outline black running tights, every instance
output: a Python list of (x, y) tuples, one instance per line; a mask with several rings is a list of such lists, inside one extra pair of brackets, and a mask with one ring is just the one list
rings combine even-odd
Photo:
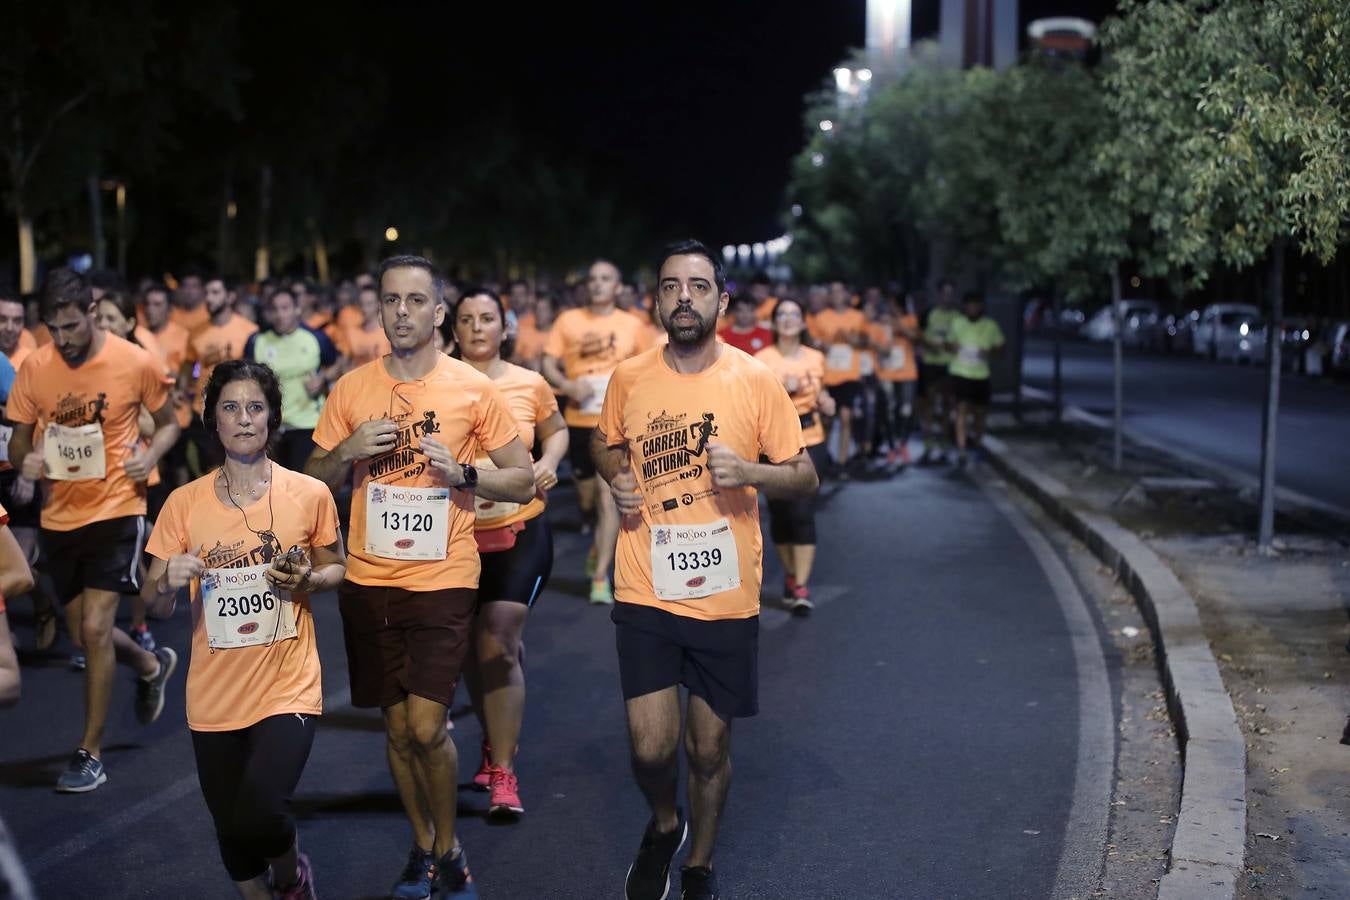
[(312, 747), (317, 717), (285, 714), (268, 717), (244, 729), (224, 732), (191, 731), (200, 787), (215, 825), (222, 861), (232, 880), (246, 882), (268, 871), (269, 859), (285, 856), (295, 839), (295, 827), (289, 813), (289, 804)]

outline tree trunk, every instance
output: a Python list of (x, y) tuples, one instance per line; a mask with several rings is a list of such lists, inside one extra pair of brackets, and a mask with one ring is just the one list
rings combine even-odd
[(261, 168), (259, 217), (258, 222), (258, 240), (255, 261), (254, 277), (256, 281), (261, 282), (269, 277), (270, 267), (270, 250), (268, 234), (268, 222), (270, 215), (272, 188), (272, 172), (270, 164), (263, 164)]
[(91, 235), (93, 243), (93, 269), (106, 269), (107, 259), (107, 251), (104, 227), (100, 181), (98, 174), (91, 173), (87, 176), (86, 185), (90, 205), (91, 223)]
[(330, 285), (330, 270), (329, 259), (325, 241), (317, 226), (311, 223), (311, 235), (314, 260), (318, 283), (322, 285)]
[(1123, 463), (1123, 318), (1121, 303), (1120, 267), (1118, 263), (1111, 268), (1111, 294), (1113, 329), (1113, 371), (1114, 401), (1113, 424), (1113, 447), (1112, 464), (1114, 470), (1120, 471)]
[(19, 252), (19, 290), (21, 294), (33, 293), (36, 289), (36, 257), (33, 220), (26, 213), (22, 205), (16, 200), (15, 206)]
[(1269, 271), (1269, 298), (1266, 331), (1266, 390), (1262, 424), (1260, 507), (1258, 535), (1258, 549), (1264, 552), (1269, 550), (1273, 537), (1275, 506), (1275, 476), (1277, 423), (1281, 369), (1281, 321), (1283, 317), (1283, 293), (1285, 241), (1282, 237), (1274, 245)]
[(117, 270), (124, 280), (127, 274), (127, 253), (128, 245), (127, 222), (127, 190), (125, 182), (119, 182), (116, 189), (116, 222), (115, 226), (117, 239)]

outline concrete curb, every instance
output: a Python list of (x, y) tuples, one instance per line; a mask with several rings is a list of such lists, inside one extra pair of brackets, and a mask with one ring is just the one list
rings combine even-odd
[(1106, 564), (1118, 572), (1151, 626), (1165, 682), (1170, 713), (1181, 741), (1184, 771), (1182, 794), (1168, 870), (1159, 887), (1159, 900), (1233, 900), (1245, 857), (1246, 819), (1245, 796), (1245, 743), (1192, 597), (1169, 567), (1142, 540), (1107, 516), (1081, 507), (1066, 486), (1017, 457), (1002, 440), (987, 436), (983, 443), (993, 466), (1087, 545)]

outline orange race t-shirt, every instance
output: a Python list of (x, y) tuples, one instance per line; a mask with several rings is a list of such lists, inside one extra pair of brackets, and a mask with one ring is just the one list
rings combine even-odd
[[(173, 491), (158, 517), (147, 546), (148, 553), (165, 561), (183, 553), (199, 557), (210, 570), (260, 565), (270, 560), (268, 552), (283, 552), (297, 545), (308, 551), (336, 543), (338, 522), (332, 494), (322, 482), (273, 463), (270, 493), (240, 510), (220, 500), (213, 485), (218, 469)], [(190, 588), (192, 619), (192, 650), (187, 682), (187, 721), (194, 731), (228, 731), (246, 728), (270, 716), (286, 714), (317, 715), (322, 712), (321, 674), (309, 594), (292, 593), (297, 636), (265, 645), (211, 650), (204, 617), (214, 612), (203, 607), (199, 580), (193, 579)], [(272, 530), (280, 546), (265, 547), (259, 536), (245, 525), (244, 515), (255, 530)]]
[[(653, 349), (619, 365), (610, 384), (599, 426), (609, 447), (627, 444), (629, 464), (638, 481), (644, 504), (640, 514), (623, 517), (616, 553), (616, 599), (702, 620), (747, 618), (759, 614), (762, 552), (757, 493), (753, 488), (717, 488), (707, 467), (708, 444), (720, 443), (750, 462), (764, 456), (775, 465), (794, 457), (804, 446), (799, 419), (792, 402), (772, 371), (764, 363), (722, 344), (718, 358), (707, 370), (696, 374), (678, 374), (664, 360), (664, 348)], [(667, 561), (667, 550), (676, 548), (672, 536), (679, 526), (705, 526), (724, 535), (717, 523), (727, 519), (739, 569), (739, 586), (708, 595), (678, 601), (664, 600), (657, 595), (653, 573), (654, 555), (661, 566), (672, 566), (671, 578), (678, 563)], [(685, 559), (678, 575), (685, 587), (697, 590), (703, 576)]]
[(14, 353), (9, 358), (12, 366), (16, 373), (20, 370), (23, 364), (35, 351), (36, 347), (27, 347), (21, 339), (17, 345)]
[[(171, 380), (175, 380), (186, 358), (190, 336), (185, 328), (168, 320), (159, 332), (153, 332), (146, 326), (144, 330), (155, 337), (158, 345), (159, 356)], [(191, 422), (192, 407), (189, 399), (175, 400), (175, 414), (180, 427), (186, 428)], [(138, 328), (138, 335), (142, 329)]]
[[(877, 375), (880, 380), (895, 382), (917, 380), (918, 372), (912, 342), (889, 324), (877, 322), (870, 325), (868, 331), (869, 340), (876, 347), (877, 367)], [(918, 331), (918, 318), (911, 314), (905, 314), (900, 321), (901, 326)]]
[(193, 410), (199, 415), (203, 414), (205, 389), (215, 366), (221, 362), (241, 358), (249, 337), (259, 330), (257, 325), (232, 312), (230, 318), (224, 325), (211, 324), (191, 335), (188, 345), (185, 361), (194, 365), (193, 394)]
[(513, 352), (513, 361), (532, 366), (536, 366), (543, 355), (546, 344), (551, 331), (541, 331), (535, 327), (533, 317), (528, 320), (522, 320), (519, 324)]
[(146, 514), (145, 485), (130, 480), (122, 465), (136, 450), (139, 440), (138, 417), (142, 405), (153, 413), (163, 407), (168, 395), (160, 363), (143, 349), (113, 335), (105, 333), (103, 347), (73, 369), (50, 344), (38, 349), (19, 373), (7, 407), (7, 414), (13, 422), (34, 425), (35, 444), (50, 421), (70, 428), (98, 423), (102, 429), (106, 472), (103, 480), (52, 480), (41, 515), (41, 527), (66, 532), (99, 521)]
[(30, 333), (34, 340), (35, 345), (34, 349), (45, 345), (51, 342), (50, 332), (44, 323), (39, 322), (28, 329), (24, 329)]
[(344, 328), (339, 332), (340, 340), (336, 341), (339, 351), (350, 359), (354, 367), (360, 367), (391, 352), (391, 346), (382, 326), (368, 331), (360, 322), (356, 326)]
[(784, 355), (776, 345), (771, 345), (754, 355), (770, 369), (786, 389), (789, 377), (796, 380), (796, 386), (790, 395), (802, 426), (803, 444), (808, 447), (823, 443), (825, 439), (823, 425), (817, 410), (824, 377), (824, 355), (819, 351), (803, 345), (790, 357)]
[(808, 329), (813, 338), (825, 349), (826, 357), (825, 383), (827, 387), (858, 380), (861, 376), (861, 352), (850, 343), (852, 339), (865, 333), (866, 320), (861, 310), (853, 309), (836, 310), (831, 307), (820, 311), (808, 319)]
[(21, 330), (16, 349), (16, 353), (20, 350), (25, 350), (31, 351), (37, 349), (38, 343), (32, 333), (26, 327)]
[(352, 371), (337, 381), (325, 404), (313, 434), (316, 445), (330, 452), (366, 421), (389, 417), (400, 427), (394, 449), (353, 465), (353, 489), (347, 578), (361, 585), (398, 587), (416, 592), (477, 586), (480, 568), (474, 532), (474, 501), (471, 492), (451, 489), (445, 558), (432, 560), (394, 560), (369, 553), (366, 546), (367, 484), (372, 481), (381, 486), (442, 487), (446, 481), (430, 467), (420, 448), (422, 434), (431, 435), (450, 450), (455, 459), (465, 463), (502, 448), (518, 437), (519, 429), (502, 395), (490, 379), (467, 364), (440, 353), (434, 369), (425, 378), (409, 382), (391, 377), (382, 358)]
[(341, 307), (337, 312), (336, 323), (340, 330), (363, 327), (364, 316), (358, 304), (348, 304)]
[(187, 309), (174, 305), (170, 309), (170, 320), (186, 330), (191, 335), (211, 325), (211, 317), (206, 305), (203, 303), (191, 309)]
[[(534, 448), (537, 426), (558, 412), (557, 400), (546, 380), (536, 372), (508, 363), (501, 375), (493, 380), (506, 402), (510, 412), (519, 429), (519, 435), (526, 448)], [(546, 495), (538, 490), (535, 497), (526, 505), (475, 498), (476, 530), (494, 529), (535, 518), (545, 510)], [(491, 463), (481, 453), (476, 464), (481, 468)]]
[(600, 403), (610, 376), (620, 362), (633, 356), (648, 345), (642, 317), (616, 309), (605, 315), (598, 315), (586, 308), (566, 310), (559, 314), (549, 333), (543, 352), (559, 360), (568, 380), (586, 379), (596, 392), (585, 405), (568, 402), (565, 414), (567, 425), (580, 428), (594, 428), (599, 420)]

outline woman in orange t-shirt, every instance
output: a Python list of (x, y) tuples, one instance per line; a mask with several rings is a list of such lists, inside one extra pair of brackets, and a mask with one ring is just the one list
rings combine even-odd
[(152, 559), (145, 592), (155, 609), (170, 614), (178, 589), (188, 587), (192, 606), (192, 650), (187, 686), (187, 712), (202, 793), (213, 818), (222, 860), (241, 897), (272, 896), (273, 886), (285, 896), (313, 896), (313, 877), (308, 859), (298, 849), (296, 830), (287, 808), (312, 747), (316, 717), (322, 713), (322, 690), (311, 603), (313, 593), (335, 590), (345, 575), (344, 554), (333, 497), (324, 483), (274, 464), (267, 456), (268, 441), (281, 426), (280, 384), (269, 367), (246, 359), (217, 364), (205, 389), (205, 428), (224, 446), (223, 465), (171, 493), (146, 548)]
[[(776, 341), (755, 355), (774, 372), (787, 391), (801, 420), (804, 446), (818, 473), (827, 471), (828, 454), (821, 416), (829, 417), (835, 414), (835, 402), (824, 386), (826, 360), (824, 354), (804, 343), (805, 327), (804, 310), (797, 301), (785, 298), (775, 305), (771, 319)], [(797, 498), (768, 500), (771, 536), (785, 571), (784, 601), (795, 615), (808, 615), (813, 608), (808, 585), (816, 551), (815, 498), (813, 494)]]
[(0, 708), (14, 704), (19, 700), (21, 688), (20, 671), (8, 624), (5, 601), (6, 596), (17, 596), (28, 592), (33, 588), (34, 580), (26, 555), (8, 526), (9, 516), (4, 507), (0, 505)]
[[(490, 791), (489, 816), (512, 821), (524, 813), (513, 763), (523, 719), (526, 686), (520, 661), (522, 635), (528, 611), (547, 584), (553, 561), (553, 543), (545, 510), (546, 492), (558, 483), (556, 469), (569, 447), (568, 433), (552, 390), (540, 374), (505, 361), (511, 348), (503, 349), (505, 308), (497, 294), (485, 288), (471, 288), (455, 303), (452, 319), (459, 358), (494, 380), (519, 427), (521, 442), (531, 449), (537, 443), (543, 450), (534, 465), (537, 496), (526, 505), (475, 499), (475, 535), (478, 540), (481, 564), (473, 651), (463, 670), (483, 732), (482, 761), (473, 783)], [(485, 454), (474, 463), (480, 470), (493, 466)]]
[(889, 298), (876, 321), (868, 326), (868, 340), (877, 357), (878, 398), (877, 439), (885, 438), (889, 443), (886, 465), (907, 465), (910, 461), (908, 442), (911, 432), (918, 374), (914, 348), (921, 336), (917, 317), (907, 310), (903, 294)]

